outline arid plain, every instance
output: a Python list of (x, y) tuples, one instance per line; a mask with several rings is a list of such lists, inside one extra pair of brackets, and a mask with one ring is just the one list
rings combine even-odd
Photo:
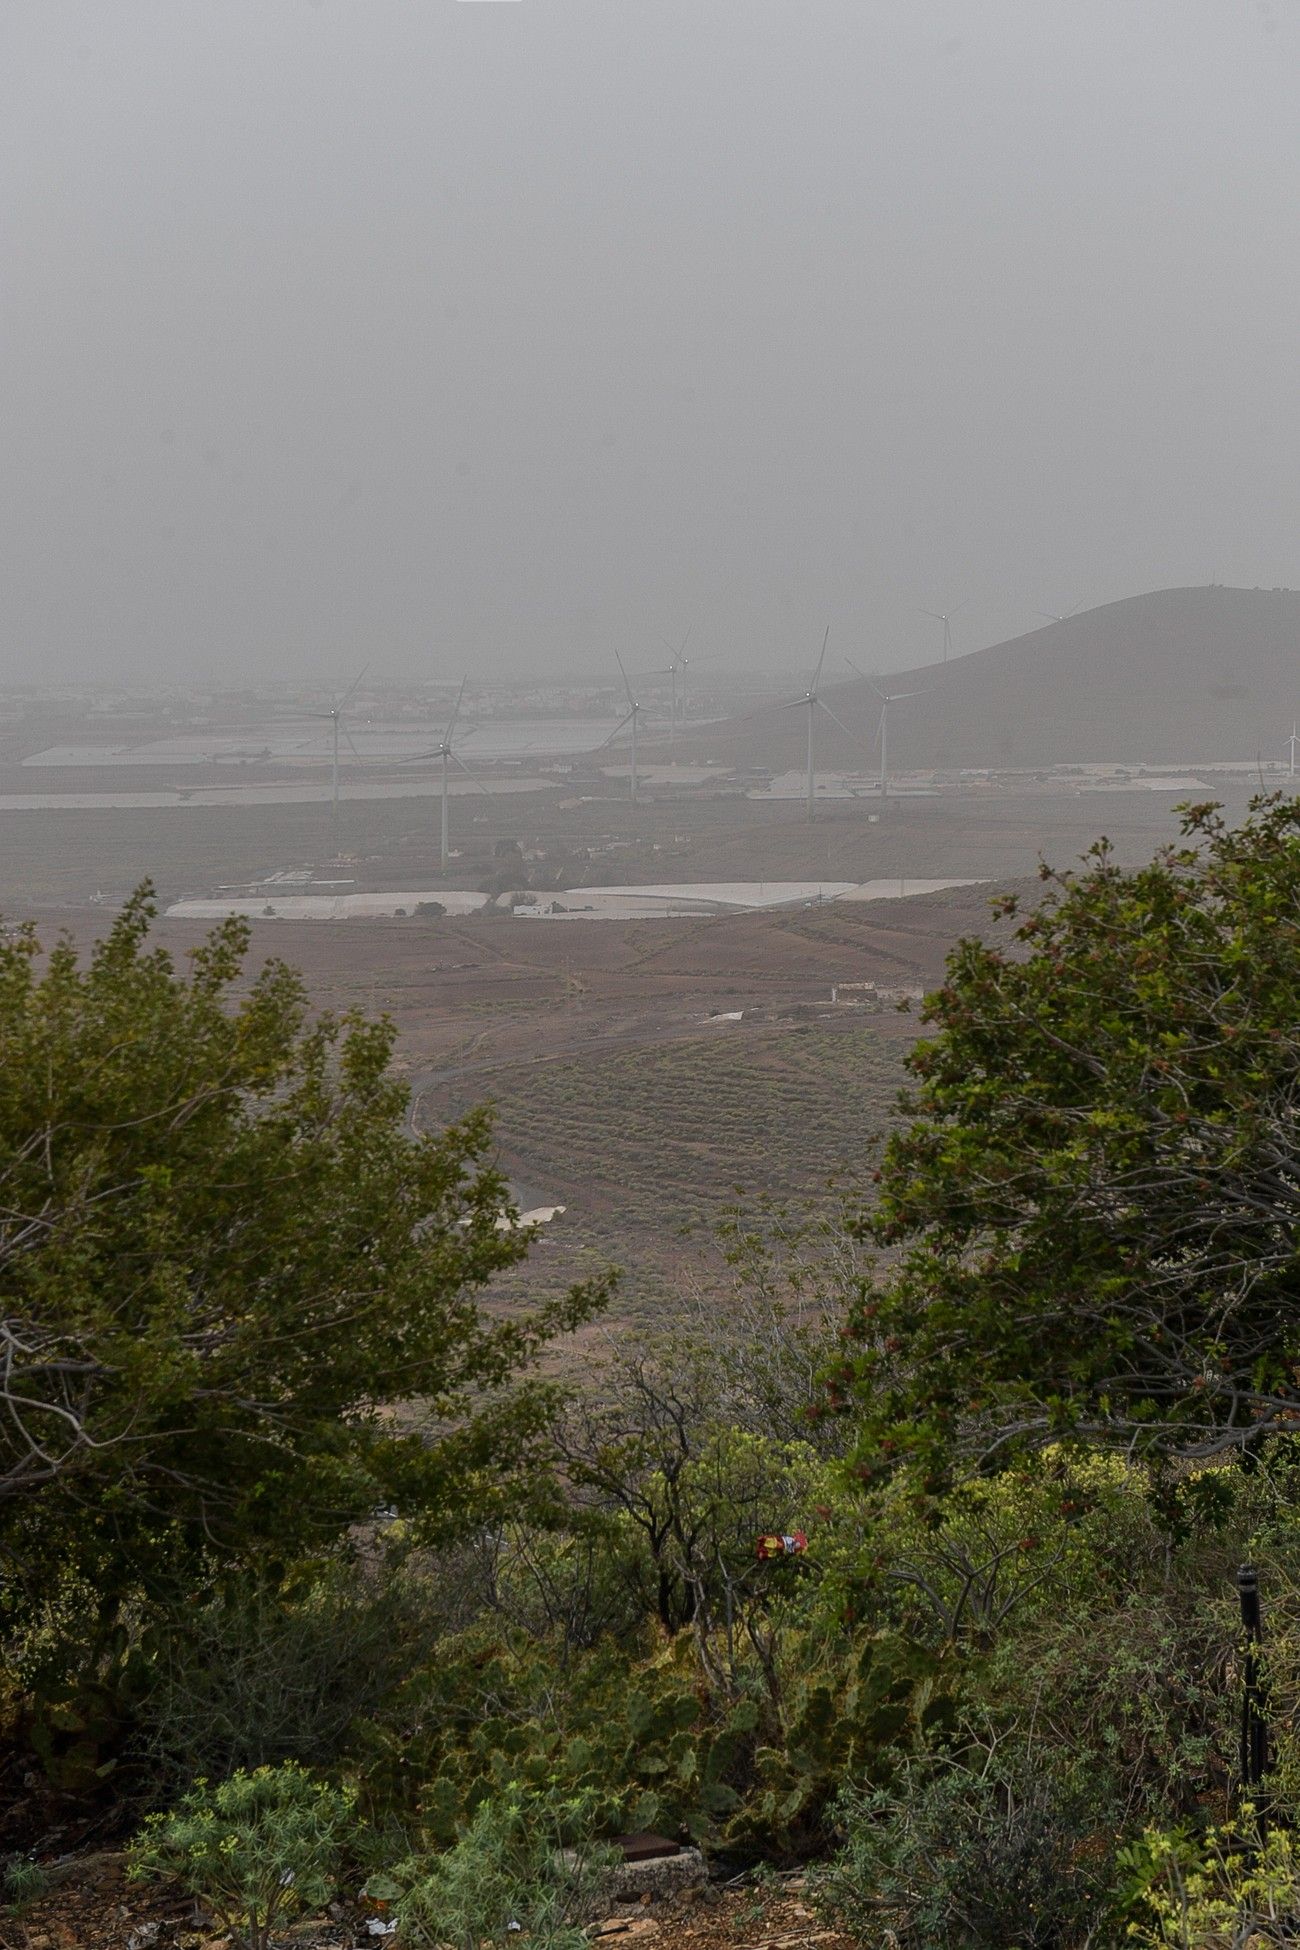
[[(485, 1101), (494, 1105), (500, 1159), (524, 1211), (548, 1211), (528, 1266), (509, 1293), (549, 1291), (613, 1264), (623, 1267), (620, 1310), (643, 1319), (674, 1289), (723, 1277), (717, 1233), (729, 1207), (775, 1203), (816, 1218), (869, 1195), (870, 1158), (905, 1080), (904, 1057), (953, 943), (991, 928), (990, 895), (1010, 882), (1034, 896), (1041, 862), (1067, 868), (1104, 833), (1122, 861), (1137, 862), (1177, 835), (1179, 803), (1216, 798), (1237, 813), (1257, 790), (1293, 789), (1284, 731), (1293, 707), (1288, 650), (1300, 596), (1212, 587), (1136, 597), (898, 679), (890, 777), (881, 777), (881, 695), (865, 677), (832, 680), (832, 661), (783, 696), (780, 680), (690, 669), (637, 680), (639, 744), (636, 798), (621, 676), (537, 686), (358, 686), (326, 696), (290, 692), (14, 695), (0, 712), (0, 906), (88, 946), (132, 888), (148, 878), (158, 894), (157, 940), (183, 958), (225, 902), (251, 915), (252, 965), (273, 954), (302, 969), (315, 1007), (389, 1014), (416, 1124), (428, 1129)], [(644, 918), (596, 917), (618, 888), (648, 890)], [(805, 810), (808, 719), (816, 744), (814, 818)], [(439, 747), (449, 738), (444, 858)], [(367, 918), (296, 918), (350, 907)]]
[[(606, 795), (563, 808), (561, 790), (458, 806), (456, 885), (486, 884), (501, 859), (565, 856), (582, 882), (855, 882), (926, 878), (973, 882), (902, 899), (801, 901), (772, 910), (646, 920), (536, 919), (503, 906), (472, 915), (339, 921), (253, 920), (251, 965), (272, 954), (301, 969), (316, 1007), (390, 1014), (416, 1123), (427, 1129), (484, 1101), (494, 1104), (500, 1158), (523, 1209), (565, 1207), (541, 1227), (531, 1261), (502, 1297), (543, 1294), (614, 1264), (622, 1268), (619, 1316), (647, 1319), (673, 1290), (726, 1278), (717, 1230), (728, 1208), (777, 1204), (814, 1219), (867, 1196), (872, 1147), (888, 1123), (920, 1012), (845, 983), (916, 993), (935, 986), (954, 941), (989, 928), (992, 890), (1014, 880), (1032, 897), (1040, 858), (1066, 866), (1103, 830), (1127, 858), (1140, 858), (1177, 830), (1170, 797), (1136, 792), (1086, 797), (1039, 788), (897, 799), (881, 815), (854, 801), (823, 806), (810, 827), (800, 805), (660, 796), (633, 807), (612, 783)], [(33, 917), (45, 939), (64, 929), (88, 947), (132, 884), (151, 877), (164, 908), (180, 896), (322, 857), (322, 806), (219, 810), (185, 805), (170, 810), (7, 814), (8, 918)], [(341, 873), (370, 887), (439, 887), (436, 798), (345, 805)], [(157, 941), (181, 959), (211, 924), (161, 915)]]

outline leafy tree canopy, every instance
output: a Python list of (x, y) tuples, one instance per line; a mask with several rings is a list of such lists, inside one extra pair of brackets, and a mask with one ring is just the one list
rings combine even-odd
[(956, 1461), (988, 1460), (1070, 1434), (1164, 1456), (1211, 1457), (1296, 1426), (1300, 1402), (1300, 803), (1260, 798), (1236, 829), (1211, 804), (1184, 809), (1182, 840), (1136, 872), (1121, 869), (1103, 840), (1073, 874), (1044, 873), (1050, 891), (1005, 947), (967, 939), (950, 958), (946, 983), (925, 1007), (938, 1033), (915, 1048), (910, 1121), (885, 1150), (879, 1209), (862, 1228), (900, 1254), (879, 1285), (865, 1290), (850, 1323), (848, 1358), (832, 1379), (832, 1400), (855, 1398), (864, 1413), (860, 1473), (869, 1478), (908, 1458), (939, 1487)]
[(506, 1387), (546, 1339), (601, 1304), (597, 1285), (527, 1319), (489, 1320), (477, 1302), (486, 1281), (527, 1252), (527, 1234), (498, 1223), (509, 1208), (505, 1183), (488, 1162), (489, 1128), (480, 1114), (431, 1137), (411, 1133), (407, 1092), (390, 1068), (390, 1024), (310, 1016), (301, 979), (277, 961), (246, 978), (247, 928), (233, 920), (215, 930), (182, 973), (146, 940), (155, 907), (144, 886), (83, 964), (65, 939), (45, 959), (30, 928), (11, 929), (0, 944), (0, 1545), (11, 1601), (27, 1575), (48, 1580), (57, 1565), (93, 1582), (108, 1604), (123, 1589), (191, 1575), (201, 1560), (305, 1555), (386, 1505), (418, 1517), (426, 1529), (491, 1507), (492, 1495), (524, 1467), (548, 1408), (537, 1386)]

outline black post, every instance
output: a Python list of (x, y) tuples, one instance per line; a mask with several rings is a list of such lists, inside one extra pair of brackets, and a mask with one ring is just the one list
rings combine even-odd
[(1249, 1563), (1238, 1568), (1237, 1579), (1242, 1628), (1243, 1694), (1240, 1748), (1241, 1781), (1247, 1798), (1251, 1798), (1260, 1785), (1268, 1766), (1268, 1730), (1264, 1712), (1264, 1693), (1259, 1674), (1259, 1654), (1262, 1636), (1262, 1621), (1257, 1569)]

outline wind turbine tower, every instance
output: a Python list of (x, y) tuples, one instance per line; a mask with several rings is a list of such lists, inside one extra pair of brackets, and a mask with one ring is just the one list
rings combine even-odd
[(630, 799), (635, 805), (638, 795), (637, 748), (638, 720), (641, 708), (633, 694), (628, 676), (619, 653), (615, 650), (615, 655), (624, 684), (630, 708), (628, 713), (611, 736), (616, 737), (625, 726), (630, 726), (631, 742), (631, 770)]
[(782, 708), (807, 710), (806, 781), (806, 804), (808, 821), (812, 823), (815, 818), (815, 789), (816, 785), (814, 723), (816, 713), (820, 708), (851, 740), (855, 736), (820, 696), (818, 688), (826, 655), (830, 628), (827, 624), (820, 656), (810, 684), (802, 696), (788, 700)]
[(445, 872), (449, 864), (449, 765), (453, 762), (473, 778), (452, 748), (452, 739), (467, 682), (467, 675), (462, 681), (455, 700), (445, 733), (439, 745), (426, 752), (416, 754), (407, 762), (416, 763), (432, 758), (440, 759), (441, 765), (440, 852), (441, 869)]
[[(340, 729), (343, 712), (358, 688), (369, 666), (364, 665), (347, 692), (341, 697), (336, 696), (328, 712), (307, 712), (306, 717), (329, 723), (331, 727), (331, 846), (333, 857), (337, 858), (339, 845), (340, 749)], [(355, 758), (360, 756), (345, 729), (344, 734)]]
[(878, 733), (880, 748), (880, 766), (882, 807), (888, 796), (889, 782), (887, 739), (888, 729), (888, 717), (890, 705), (919, 696), (924, 693), (884, 693), (868, 674), (846, 657), (846, 662), (866, 681), (881, 703)]
[(825, 631), (821, 653), (810, 684), (803, 697), (792, 701), (790, 708), (803, 708), (807, 710), (806, 731), (806, 808), (808, 822), (812, 823), (815, 817), (815, 757), (814, 722), (816, 712), (821, 702), (817, 692), (826, 654), (829, 636), (829, 623)]
[(814, 738), (814, 718), (819, 709), (854, 743), (858, 742), (855, 735), (850, 729), (825, 702), (818, 689), (827, 651), (830, 624), (827, 624), (820, 656), (810, 684), (803, 696), (788, 700), (781, 708), (807, 710), (806, 785), (807, 821), (813, 822), (815, 815), (815, 788), (816, 784)]
[(449, 864), (449, 765), (452, 755), (451, 741), (468, 677), (462, 680), (444, 736), (434, 754), (441, 760), (440, 861), (442, 872), (446, 871)]
[(668, 666), (657, 667), (644, 674), (654, 680), (666, 675), (670, 676), (671, 692), (669, 738), (670, 752), (675, 746), (678, 705), (677, 700), (677, 686), (679, 667), (675, 651)]
[(670, 664), (667, 668), (671, 681), (670, 735), (670, 749), (675, 743), (679, 712), (678, 685), (679, 675), (681, 679), (681, 698), (680, 709), (683, 722), (685, 714), (685, 672), (689, 661), (686, 652), (693, 630), (693, 623), (687, 630), (679, 647), (675, 646), (661, 634), (659, 639), (670, 652)]
[(919, 613), (941, 622), (943, 629), (943, 662), (947, 662), (951, 656), (953, 645), (953, 638), (951, 626), (951, 619), (965, 604), (957, 604), (942, 612), (932, 612), (922, 608)]

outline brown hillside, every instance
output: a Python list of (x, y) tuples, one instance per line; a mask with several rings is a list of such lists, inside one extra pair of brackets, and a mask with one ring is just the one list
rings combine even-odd
[[(1103, 761), (1161, 764), (1281, 759), (1293, 720), (1300, 717), (1300, 591), (1212, 587), (1165, 590), (1108, 604), (1006, 642), (939, 664), (889, 674), (883, 689), (925, 693), (896, 705), (890, 717), (890, 768), (1016, 768)], [(826, 702), (854, 736), (845, 735), (824, 712), (817, 715), (817, 766), (870, 768), (880, 704), (864, 681), (843, 681), (833, 636), (822, 687)], [(787, 769), (803, 764), (805, 719), (802, 712), (775, 708), (734, 724), (702, 729), (689, 740), (696, 751), (728, 762)]]

